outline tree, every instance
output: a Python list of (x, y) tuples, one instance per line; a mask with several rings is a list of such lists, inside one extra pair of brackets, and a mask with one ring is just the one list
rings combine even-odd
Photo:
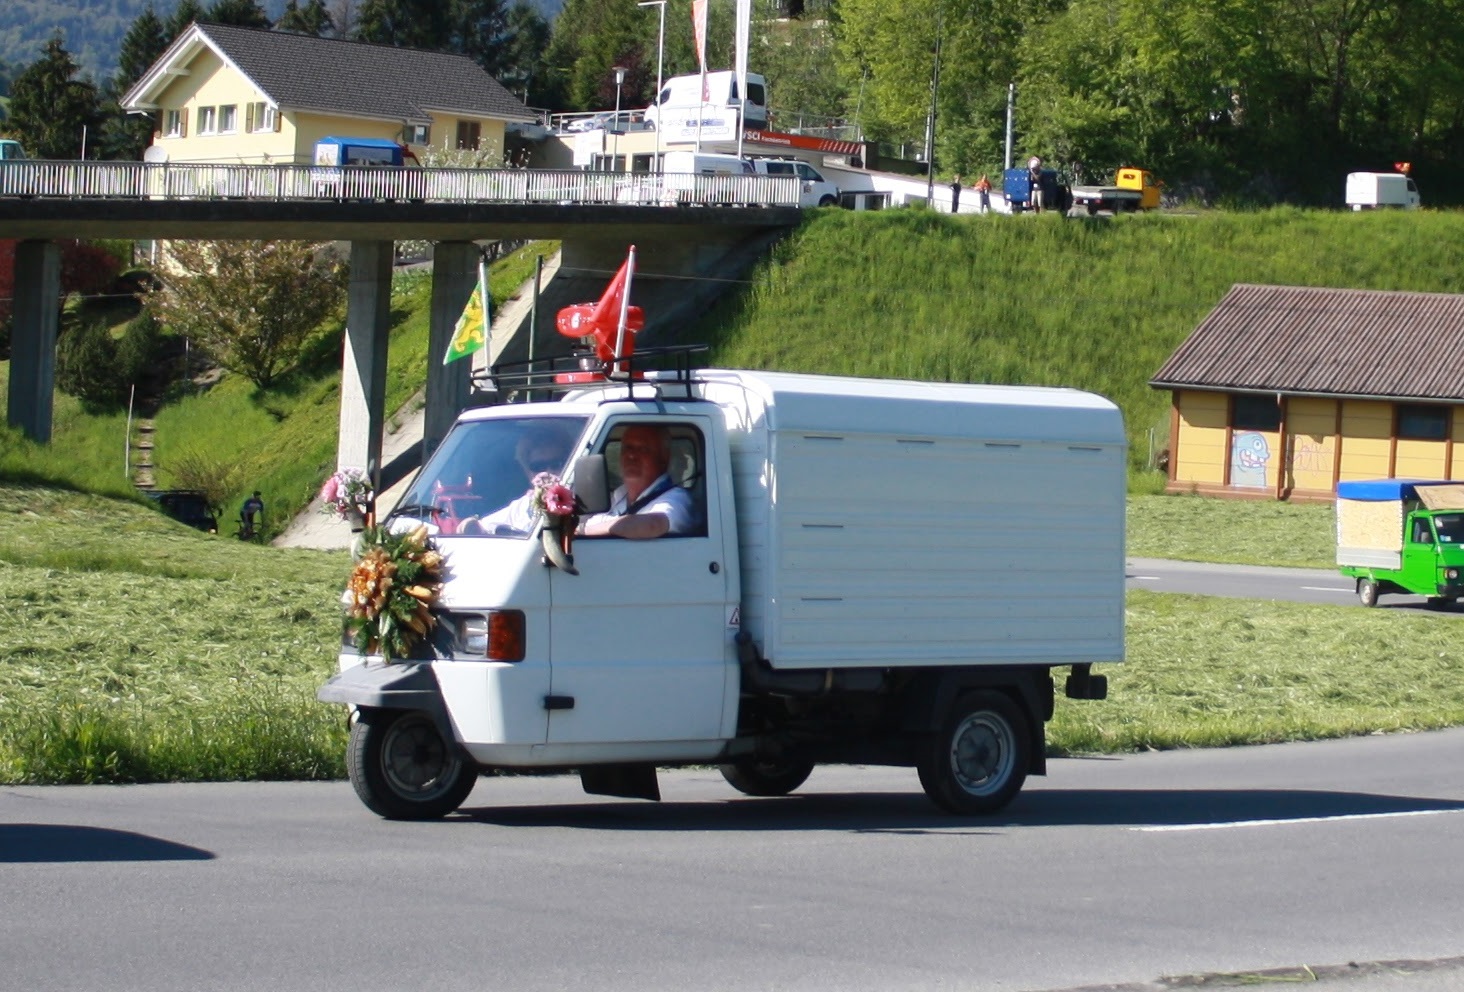
[(194, 22), (206, 19), (203, 8), (198, 0), (180, 0), (174, 11), (165, 24), (165, 28), (169, 43), (180, 35)]
[(246, 242), (242, 241), (200, 242), (170, 242), (167, 246), (171, 272), (162, 289), (148, 296), (147, 305), (162, 323), (205, 347), (223, 367), (246, 377), (263, 389), (299, 364), (304, 346), (319, 324), (338, 310), (344, 295), (346, 269), (327, 260), (317, 244), (289, 241)]
[[(628, 69), (620, 99), (623, 106), (644, 106), (649, 102), (656, 78), (656, 21), (632, 3), (622, 3), (615, 0), (568, 0), (555, 22), (546, 59), (551, 100), (560, 107), (585, 110), (610, 108), (615, 104), (614, 66)], [(668, 61), (672, 39), (672, 12), (667, 8)]]
[(106, 87), (99, 141), (102, 157), (110, 159), (138, 160), (150, 141), (155, 122), (151, 114), (128, 114), (120, 105), (121, 98), (146, 73), (168, 45), (165, 26), (157, 16), (152, 3), (148, 3), (141, 14), (131, 24), (120, 45), (117, 68)]
[(308, 0), (303, 8), (298, 5), (296, 0), (288, 0), (280, 18), (275, 25), (276, 30), (287, 31), (321, 37), (332, 33), (335, 27), (333, 19), (323, 0)]
[(535, 105), (531, 99), (543, 88), (545, 65), (545, 54), (551, 35), (550, 25), (533, 5), (525, 0), (517, 0), (508, 11), (507, 38), (500, 68), (495, 77), (507, 88), (521, 97), (527, 105)]
[(205, 19), (217, 23), (244, 27), (265, 28), (272, 27), (269, 18), (256, 0), (216, 0), (208, 9)]
[(357, 13), (354, 36), (359, 40), (396, 46), (444, 50), (450, 44), (449, 6), (439, 0), (362, 0)]
[(12, 83), (9, 112), (8, 129), (27, 149), (32, 156), (44, 159), (65, 159), (80, 157), (84, 130), (94, 125), (99, 116), (96, 88), (89, 82), (75, 78), (79, 68), (57, 34), (48, 42), (40, 59), (23, 69)]
[(469, 57), (495, 78), (499, 78), (504, 68), (508, 45), (509, 12), (502, 0), (452, 0), (449, 10), (449, 27), (448, 48), (452, 51)]
[(118, 347), (105, 323), (99, 320), (85, 320), (67, 329), (58, 342), (55, 374), (57, 387), (63, 392), (79, 398), (91, 409), (104, 409), (118, 404), (125, 396), (126, 382), (118, 364)]

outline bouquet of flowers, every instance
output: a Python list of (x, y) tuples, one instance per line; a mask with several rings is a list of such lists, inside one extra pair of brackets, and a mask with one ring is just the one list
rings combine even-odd
[(431, 543), (425, 524), (405, 533), (393, 533), (381, 526), (367, 528), (359, 542), (359, 556), (352, 569), (344, 598), (346, 635), (362, 652), (394, 658), (407, 658), (415, 644), (435, 627), (436, 617), (430, 612), (442, 585), (444, 557)]
[(358, 469), (347, 468), (338, 470), (327, 479), (319, 493), (322, 504), (320, 512), (342, 519), (358, 516), (363, 518), (373, 498), (371, 484), (365, 473)]
[(560, 517), (573, 517), (576, 512), (576, 498), (570, 487), (564, 484), (558, 476), (547, 472), (541, 472), (532, 479), (533, 492), (532, 505), (536, 511), (547, 518)]

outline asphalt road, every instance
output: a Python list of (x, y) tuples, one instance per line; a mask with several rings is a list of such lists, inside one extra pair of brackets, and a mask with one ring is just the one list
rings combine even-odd
[(958, 820), (931, 808), (909, 769), (819, 768), (801, 793), (782, 800), (745, 799), (706, 769), (663, 773), (661, 805), (584, 796), (573, 778), (482, 779), (460, 815), (436, 824), (389, 823), (368, 814), (345, 783), (0, 788), (0, 991), (169, 990), (700, 990), (1043, 990), (1085, 987), (1161, 989), (1160, 976), (1290, 969), (1270, 978), (1335, 975), (1338, 992), (1439, 992), (1464, 986), (1464, 730), (1315, 743), (1055, 761), (1049, 778), (1035, 779), (1002, 817)]
[[(1128, 558), (1126, 571), (1128, 587), (1168, 593), (1185, 593), (1231, 597), (1361, 606), (1356, 594), (1353, 580), (1331, 570), (1211, 564), (1147, 558)], [(1381, 596), (1377, 610), (1428, 610), (1425, 597), (1399, 594)], [(1462, 611), (1430, 611), (1464, 616)]]

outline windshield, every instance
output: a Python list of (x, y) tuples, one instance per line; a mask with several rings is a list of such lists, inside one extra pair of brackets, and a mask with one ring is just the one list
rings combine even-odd
[(1433, 518), (1439, 543), (1446, 544), (1464, 545), (1464, 513), (1446, 513), (1444, 514), (1436, 514)]
[(587, 417), (539, 417), (476, 420), (459, 424), (449, 434), (393, 510), (391, 517), (419, 519), (430, 524), (433, 532), (444, 535), (524, 537), (531, 531), (537, 518), (530, 499), (531, 480), (542, 471), (562, 476), (575, 442), (584, 429)]

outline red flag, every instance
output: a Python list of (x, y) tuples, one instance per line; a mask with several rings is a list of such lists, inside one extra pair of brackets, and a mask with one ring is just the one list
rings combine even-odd
[(1411, 171), (1411, 163), (1407, 162), (1398, 162), (1394, 163), (1395, 171), (1396, 171), (1407, 176)]
[(560, 309), (556, 317), (556, 328), (561, 335), (573, 338), (588, 338), (593, 340), (596, 356), (602, 363), (610, 364), (616, 357), (616, 344), (622, 307), (626, 313), (626, 336), (622, 346), (624, 354), (617, 356), (623, 360), (631, 355), (634, 349), (634, 334), (644, 326), (643, 308), (626, 305), (626, 295), (631, 278), (634, 249), (632, 245), (626, 260), (617, 271), (598, 302), (576, 304)]

